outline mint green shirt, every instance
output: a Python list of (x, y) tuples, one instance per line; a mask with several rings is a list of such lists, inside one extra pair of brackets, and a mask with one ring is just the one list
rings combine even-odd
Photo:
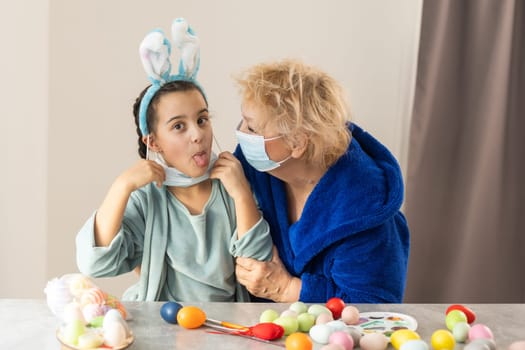
[(261, 260), (269, 260), (272, 255), (272, 243), (268, 224), (262, 217), (241, 239), (237, 239), (237, 229), (234, 203), (219, 180), (212, 180), (212, 189), (211, 194), (201, 214), (192, 216), (187, 209), (165, 186), (158, 188), (153, 184), (149, 184), (133, 192), (127, 204), (121, 228), (108, 247), (96, 247), (94, 237), (94, 212), (76, 236), (77, 264), (81, 273), (94, 277), (114, 276), (131, 271), (137, 266), (142, 266), (139, 282), (128, 289), (121, 300), (136, 300), (161, 301), (165, 300), (186, 301), (249, 301), (248, 292), (236, 282), (234, 257), (239, 256), (249, 257)]

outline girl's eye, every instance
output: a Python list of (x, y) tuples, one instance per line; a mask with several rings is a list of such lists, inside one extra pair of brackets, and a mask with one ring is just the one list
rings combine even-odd
[(209, 121), (209, 117), (206, 117), (202, 116), (204, 117), (199, 117), (197, 121), (198, 125), (202, 125)]
[(181, 123), (175, 123), (172, 127), (172, 129), (179, 130), (181, 130), (183, 128), (183, 124)]

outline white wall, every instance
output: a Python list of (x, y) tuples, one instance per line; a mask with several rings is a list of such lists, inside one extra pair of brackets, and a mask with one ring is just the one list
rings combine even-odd
[(47, 253), (46, 249), (47, 217), (46, 203), (47, 153), (49, 89), (49, 7), (48, 1), (33, 0), (12, 2), (2, 1), (0, 5), (0, 37), (2, 45), (0, 57), (0, 75), (3, 81), (0, 85), (1, 125), (2, 135), (1, 139), (3, 152), (0, 175), (1, 193), (0, 224), (0, 297), (32, 297), (41, 295), (45, 284)]
[[(235, 144), (233, 129), (240, 118), (238, 97), (230, 74), (259, 61), (294, 56), (321, 67), (339, 79), (347, 89), (355, 121), (373, 133), (387, 145), (405, 167), (407, 135), (411, 109), (421, 6), (421, 0), (405, 1), (270, 0), (255, 2), (238, 0), (200, 1), (53, 0), (48, 2), (30, 0), (9, 3), (22, 18), (12, 18), (3, 11), (0, 19), (7, 17), (13, 44), (22, 55), (1, 66), (5, 82), (12, 83), (18, 71), (25, 74), (25, 81), (38, 82), (29, 92), (20, 84), (14, 90), (4, 84), (10, 104), (2, 119), (8, 118), (18, 132), (8, 137), (9, 143), (7, 164), (9, 179), (2, 178), (7, 195), (2, 194), (2, 218), (9, 216), (8, 225), (1, 229), (1, 274), (0, 297), (30, 296), (43, 297), (42, 290), (47, 279), (76, 270), (74, 236), (88, 216), (96, 209), (114, 178), (137, 159), (135, 131), (131, 111), (132, 102), (147, 82), (138, 55), (138, 45), (147, 31), (159, 26), (168, 31), (173, 17), (186, 17), (201, 39), (201, 67), (199, 78), (207, 93), (214, 118), (214, 128), (222, 148), (232, 150)], [(122, 277), (97, 281), (101, 286), (118, 296), (136, 277), (129, 274)], [(42, 67), (37, 74), (31, 69), (37, 57), (40, 63), (49, 57), (49, 71)], [(25, 30), (20, 34), (12, 30), (21, 21)], [(8, 261), (18, 267), (10, 271), (5, 268)], [(21, 147), (24, 152), (24, 160), (16, 159)], [(41, 48), (37, 55), (34, 49), (35, 44)]]

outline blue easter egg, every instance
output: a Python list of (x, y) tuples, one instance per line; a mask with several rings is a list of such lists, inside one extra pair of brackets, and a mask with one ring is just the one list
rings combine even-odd
[(177, 315), (178, 311), (182, 308), (182, 305), (176, 302), (170, 301), (168, 301), (161, 306), (160, 313), (161, 317), (167, 322), (172, 324), (176, 324), (177, 322)]

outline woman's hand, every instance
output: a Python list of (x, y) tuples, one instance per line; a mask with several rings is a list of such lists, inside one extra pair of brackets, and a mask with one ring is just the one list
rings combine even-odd
[(274, 245), (272, 259), (266, 262), (244, 257), (240, 257), (236, 258), (236, 275), (239, 282), (247, 288), (250, 293), (258, 297), (270, 299), (276, 302), (293, 302), (299, 299), (301, 287), (301, 280), (289, 274), (279, 257), (277, 250)]

